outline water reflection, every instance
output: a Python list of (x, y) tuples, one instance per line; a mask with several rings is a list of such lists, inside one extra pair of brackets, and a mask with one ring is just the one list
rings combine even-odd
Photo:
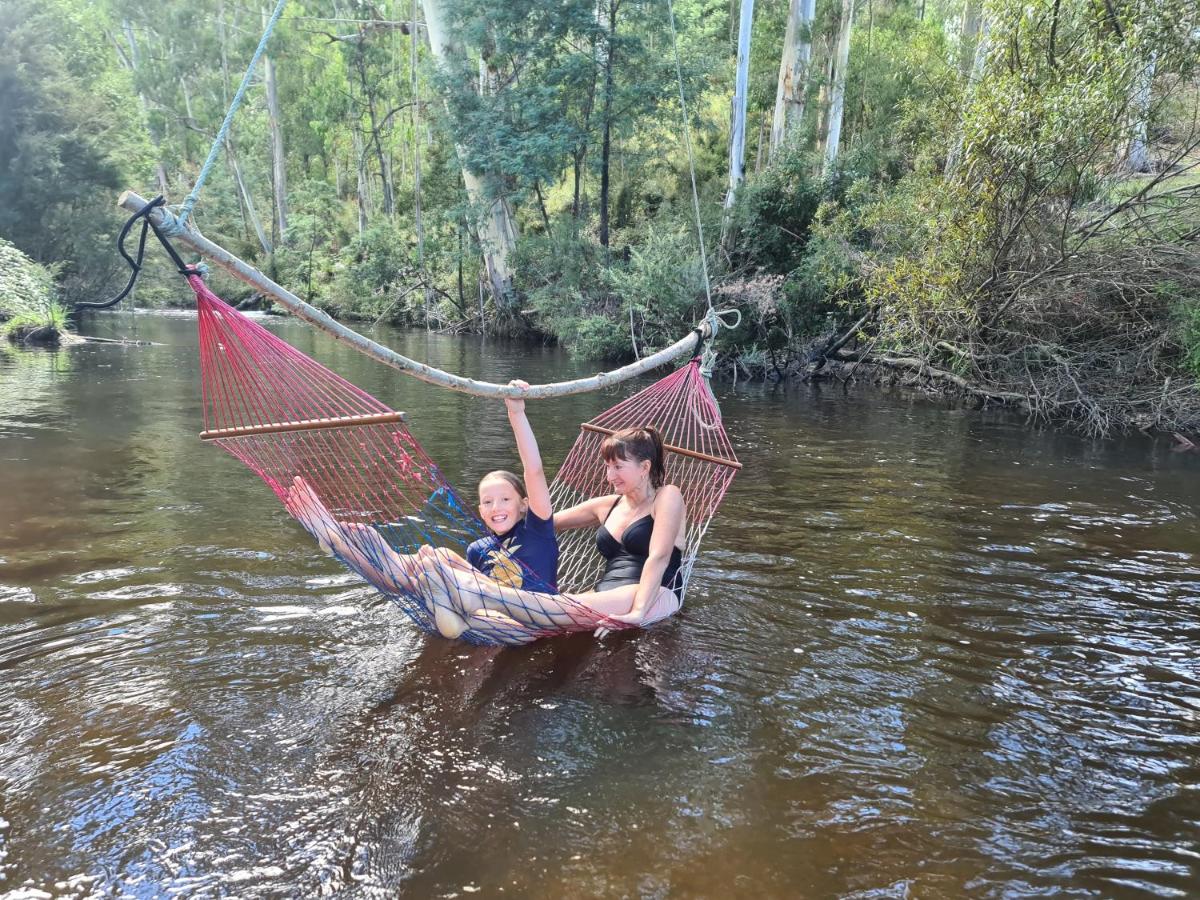
[[(1106, 443), (1029, 428), (1009, 418), (862, 391), (718, 386), (729, 427), (748, 466), (711, 530), (684, 614), (657, 630), (598, 643), (585, 635), (503, 652), (465, 647), (417, 634), (399, 612), (319, 554), (258, 481), (231, 459), (200, 444), (194, 321), (187, 317), (96, 316), (95, 332), (157, 341), (157, 347), (96, 346), (0, 357), (0, 882), (66, 896), (94, 894), (303, 895), (350, 890), (370, 896), (459, 894), (740, 896), (1189, 895), (1200, 881), (1200, 703), (1197, 461), (1139, 436)], [(414, 432), (461, 486), (513, 460), (507, 424), (497, 404), (445, 393), (370, 362), (292, 322), (268, 319), (269, 327), (394, 406), (409, 411)], [(433, 335), (380, 333), (396, 349), (476, 378), (552, 380), (588, 372), (551, 349)], [(562, 459), (578, 423), (613, 402), (615, 392), (530, 406), (548, 460)]]

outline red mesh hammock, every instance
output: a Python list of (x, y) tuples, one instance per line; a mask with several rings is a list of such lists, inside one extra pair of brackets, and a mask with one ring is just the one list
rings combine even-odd
[[(188, 277), (198, 304), (205, 440), (213, 440), (258, 474), (323, 547), (397, 603), (421, 628), (481, 644), (520, 644), (548, 635), (621, 625), (572, 599), (571, 593), (592, 588), (602, 569), (590, 529), (560, 534), (559, 593), (543, 590), (534, 572), (523, 572), (523, 590), (499, 588), (489, 577), (451, 566), (427, 548), (440, 546), (463, 556), (469, 543), (490, 533), (413, 437), (400, 414), (322, 366), (220, 300), (197, 275)], [(687, 543), (676, 586), (683, 595), (704, 533), (739, 466), (721, 422), (719, 410), (697, 359), (586, 423), (550, 488), (557, 510), (608, 492), (598, 450), (603, 438), (617, 429), (652, 424), (661, 430), (667, 449), (667, 480), (680, 488), (688, 511)], [(463, 596), (477, 590), (500, 615), (466, 615)]]

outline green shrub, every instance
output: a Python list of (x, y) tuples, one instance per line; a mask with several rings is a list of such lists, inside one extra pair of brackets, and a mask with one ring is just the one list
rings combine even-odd
[(387, 317), (391, 322), (413, 323), (415, 306), (423, 299), (420, 291), (404, 292), (417, 279), (416, 269), (409, 246), (389, 223), (372, 226), (349, 242), (341, 251), (332, 267), (332, 276), (326, 296), (328, 306), (336, 312), (361, 318)]
[(1181, 367), (1200, 378), (1200, 299), (1178, 297), (1175, 284), (1160, 285), (1160, 293), (1171, 296), (1173, 318), (1175, 322), (1177, 340), (1182, 350)]
[(747, 182), (739, 191), (731, 219), (738, 236), (734, 250), (735, 264), (772, 273), (785, 274), (801, 264), (812, 223), (822, 198), (822, 182), (811, 174), (819, 170), (808, 153), (786, 150), (782, 156), (759, 176)]
[(60, 331), (67, 330), (67, 312), (57, 301), (53, 271), (30, 260), (9, 242), (0, 238), (0, 319), (4, 320), (2, 328), (5, 334), (20, 328), (34, 328), (50, 326)]

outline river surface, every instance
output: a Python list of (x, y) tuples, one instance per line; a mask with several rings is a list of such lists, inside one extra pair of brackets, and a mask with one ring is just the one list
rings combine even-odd
[[(86, 345), (54, 352), (0, 352), (0, 894), (72, 896), (653, 897), (1182, 897), (1200, 892), (1200, 456), (1139, 435), (1103, 442), (1030, 427), (1008, 413), (964, 410), (878, 390), (717, 384), (727, 427), (745, 467), (708, 534), (682, 615), (645, 633), (547, 640), (516, 650), (477, 649), (419, 633), (399, 610), (320, 553), (260, 481), (217, 448), (202, 444), (195, 320), (191, 316), (112, 314), (85, 321), (86, 333), (154, 340), (155, 346)], [(399, 410), (442, 469), (469, 491), (483, 471), (516, 463), (502, 406), (424, 385), (361, 357), (296, 322), (271, 319), (268, 327)], [(471, 338), (379, 331), (393, 348), (468, 376), (541, 382), (596, 370), (552, 350)], [(551, 470), (583, 422), (627, 390), (529, 404)]]

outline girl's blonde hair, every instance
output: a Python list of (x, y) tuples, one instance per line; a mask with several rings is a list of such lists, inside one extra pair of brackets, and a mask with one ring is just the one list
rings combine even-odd
[(527, 491), (523, 479), (510, 471), (504, 470), (495, 470), (486, 474), (479, 482), (480, 486), (485, 482), (489, 480), (502, 480), (510, 484), (518, 493), (521, 499), (528, 499)]

